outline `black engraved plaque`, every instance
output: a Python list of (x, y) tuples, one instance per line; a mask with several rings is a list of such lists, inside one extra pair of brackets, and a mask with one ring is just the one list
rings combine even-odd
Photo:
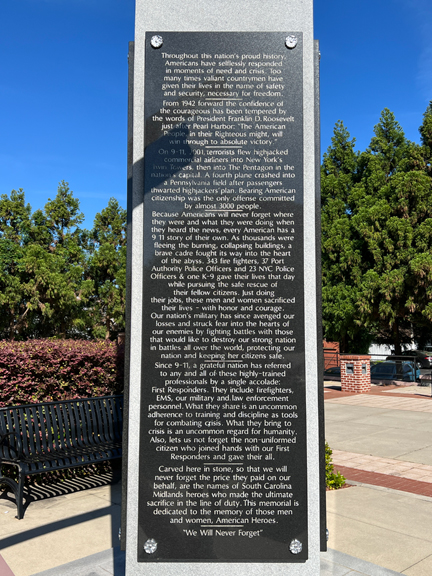
[[(146, 34), (145, 93), (144, 300), (143, 337), (142, 424), (140, 442), (139, 561), (234, 561), (303, 562), (308, 558), (306, 432), (303, 282), (303, 58), (301, 33), (187, 33), (157, 32)], [(152, 48), (151, 38), (158, 33), (164, 41), (160, 48)], [(297, 38), (289, 46), (285, 45), (286, 36)]]

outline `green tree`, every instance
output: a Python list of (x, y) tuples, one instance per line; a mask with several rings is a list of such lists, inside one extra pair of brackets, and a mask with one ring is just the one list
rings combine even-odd
[(27, 321), (28, 310), (25, 299), (22, 281), (22, 268), (21, 264), (25, 249), (24, 242), (30, 228), (30, 219), (31, 209), (30, 205), (25, 203), (25, 192), (21, 189), (17, 191), (13, 189), (9, 197), (5, 194), (0, 197), (0, 308), (2, 312), (0, 316), (0, 336), (14, 340), (16, 334), (22, 331)]
[(423, 154), (426, 164), (425, 168), (428, 174), (432, 175), (432, 168), (431, 164), (432, 160), (432, 102), (431, 100), (424, 114), (423, 118), (423, 122), (419, 129), (421, 137), (421, 141), (423, 146)]
[(17, 244), (22, 244), (30, 227), (31, 205), (25, 203), (25, 193), (21, 188), (18, 191), (12, 190), (9, 198), (5, 193), (0, 198), (0, 238), (10, 240)]
[(106, 208), (96, 215), (93, 229), (91, 234), (93, 246), (93, 251), (90, 261), (91, 276), (95, 283), (95, 291), (92, 301), (92, 336), (109, 339), (125, 329), (126, 268), (126, 237), (127, 215), (126, 210), (122, 209), (115, 198), (111, 198)]
[(26, 250), (24, 260), (25, 271), (28, 279), (25, 285), (25, 291), (28, 308), (33, 311), (33, 323), (27, 336), (38, 337), (56, 336), (65, 337), (84, 336), (86, 327), (86, 305), (93, 291), (93, 279), (85, 277), (86, 266), (85, 262), (76, 262), (76, 253), (72, 261), (67, 249), (58, 249), (53, 253), (49, 252), (39, 245), (31, 243)]
[(394, 345), (395, 353), (400, 353), (402, 344), (430, 333), (432, 317), (432, 183), (430, 168), (430, 148), (432, 132), (432, 111), (429, 105), (420, 131), (422, 138), (421, 146), (407, 140), (393, 113), (386, 109), (382, 112), (369, 147), (365, 152), (355, 155), (353, 148), (354, 142), (341, 124), (337, 123), (332, 144), (324, 158), (322, 169), (323, 274), (323, 312), (325, 335), (330, 339), (339, 340), (342, 351), (358, 351), (372, 339)]
[(61, 181), (54, 199), (49, 198), (43, 209), (38, 209), (32, 215), (30, 205), (25, 203), (24, 191), (20, 190), (0, 197), (0, 304), (2, 313), (0, 317), (0, 338), (21, 339), (40, 337), (82, 337), (111, 338), (124, 329), (126, 270), (126, 211), (121, 208), (115, 199), (110, 199), (107, 207), (96, 215), (94, 227), (91, 233), (80, 228), (84, 218), (80, 210), (79, 201), (70, 189), (67, 182)]
[(89, 273), (87, 252), (88, 244), (88, 232), (79, 228), (84, 218), (79, 209), (79, 200), (75, 198), (66, 181), (59, 184), (57, 194), (53, 200), (49, 198), (43, 210), (38, 210), (33, 214), (32, 223), (23, 263), (27, 277), (25, 287), (27, 306), (33, 313), (33, 322), (31, 336), (84, 336), (87, 327), (86, 316), (86, 307), (92, 294), (94, 285)]
[(362, 243), (362, 263), (363, 271), (359, 301), (360, 317), (365, 326), (380, 340), (393, 344), (396, 354), (401, 353), (401, 344), (411, 339), (411, 326), (430, 320), (432, 314), (428, 314), (431, 298), (430, 288), (432, 277), (432, 208), (431, 181), (424, 169), (424, 163), (418, 161), (422, 156), (420, 146), (406, 140), (402, 129), (389, 110), (385, 108), (375, 129), (370, 146), (363, 156), (365, 168), (361, 183), (358, 189), (358, 204), (353, 220), (353, 224)]
[(348, 131), (342, 122), (338, 121), (335, 126), (332, 144), (324, 155), (321, 169), (322, 227), (322, 268), (323, 280), (322, 301), (324, 335), (327, 340), (340, 342), (341, 352), (360, 351), (360, 344), (367, 349), (370, 340), (366, 331), (358, 320), (358, 304), (362, 271), (361, 252), (361, 244), (352, 225), (352, 218), (355, 213), (356, 205), (355, 187), (359, 180), (359, 155), (355, 151), (355, 138), (351, 139)]
[[(428, 277), (430, 278), (430, 261), (428, 256), (419, 256), (418, 263), (426, 266), (426, 271), (422, 269), (421, 265), (417, 268), (417, 272), (421, 275), (422, 288), (426, 291), (426, 304), (422, 312), (423, 316), (422, 321), (417, 321), (414, 326), (415, 338), (420, 348), (431, 341), (432, 326), (431, 293), (432, 287)], [(425, 172), (430, 178), (432, 183), (432, 102), (431, 100), (423, 116), (423, 120), (422, 124), (419, 128), (422, 146), (421, 150), (422, 154), (420, 159), (416, 158), (418, 166), (423, 163), (423, 168)], [(420, 231), (418, 232), (424, 235), (418, 238), (418, 242), (420, 253), (427, 252), (428, 240), (430, 236), (430, 222), (424, 222)]]

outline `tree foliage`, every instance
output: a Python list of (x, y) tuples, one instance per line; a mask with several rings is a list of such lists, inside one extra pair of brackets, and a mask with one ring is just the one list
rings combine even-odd
[(368, 148), (362, 153), (354, 152), (354, 142), (341, 122), (337, 123), (331, 145), (324, 157), (321, 174), (322, 188), (323, 317), (326, 338), (341, 341), (341, 351), (361, 351), (362, 345), (373, 339), (393, 345), (396, 353), (400, 353), (402, 344), (413, 340), (421, 340), (432, 327), (432, 187), (430, 164), (432, 139), (432, 109), (429, 105), (420, 128), (422, 145), (407, 140), (393, 113), (386, 108), (382, 113)]
[(92, 237), (92, 254), (89, 264), (90, 273), (95, 285), (95, 289), (92, 298), (94, 302), (92, 321), (93, 326), (92, 330), (93, 336), (109, 338), (112, 332), (124, 328), (124, 318), (126, 291), (126, 210), (122, 209), (116, 200), (111, 198), (106, 208), (96, 215)]
[(347, 351), (352, 341), (358, 341), (364, 331), (361, 325), (354, 322), (359, 296), (359, 280), (361, 276), (361, 246), (354, 233), (352, 219), (355, 209), (355, 198), (353, 190), (358, 179), (358, 154), (354, 151), (355, 139), (350, 139), (350, 135), (342, 122), (338, 122), (335, 127), (332, 145), (324, 156), (321, 171), (322, 195), (322, 258), (323, 280), (323, 321), (326, 339), (341, 342), (341, 351)]
[(110, 200), (107, 208), (96, 216), (93, 229), (89, 231), (79, 228), (85, 218), (79, 207), (79, 201), (70, 189), (67, 182), (61, 181), (54, 199), (49, 198), (43, 209), (38, 209), (32, 214), (30, 205), (25, 204), (24, 192), (12, 190), (10, 196), (2, 195), (0, 199), (0, 303), (2, 313), (0, 317), (0, 339), (20, 339), (50, 337), (86, 338), (99, 337), (113, 338), (119, 332), (124, 330), (124, 312), (126, 224), (126, 213), (114, 199)]

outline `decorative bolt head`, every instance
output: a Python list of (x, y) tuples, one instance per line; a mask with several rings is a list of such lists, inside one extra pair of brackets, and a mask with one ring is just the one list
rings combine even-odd
[(298, 38), (295, 36), (291, 35), (286, 37), (285, 44), (287, 48), (292, 49), (296, 47), (298, 42)]
[(152, 554), (155, 552), (156, 552), (158, 545), (155, 539), (151, 538), (152, 539), (148, 539), (144, 544), (144, 549), (147, 554)]
[(151, 46), (156, 49), (160, 48), (163, 44), (163, 40), (162, 36), (158, 35), (154, 35), (151, 39), (150, 42)]
[(295, 539), (293, 539), (290, 544), (289, 548), (292, 553), (295, 554), (299, 554), (302, 550), (302, 544), (299, 540)]

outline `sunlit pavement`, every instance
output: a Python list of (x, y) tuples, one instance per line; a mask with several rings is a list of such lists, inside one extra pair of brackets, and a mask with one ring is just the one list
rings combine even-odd
[[(67, 481), (57, 485), (33, 488), (31, 494), (37, 499), (28, 503), (23, 520), (16, 520), (16, 506), (13, 499), (0, 498), (0, 545), (1, 555), (14, 576), (27, 576), (55, 567), (57, 576), (62, 576), (59, 566), (108, 549), (119, 545), (118, 534), (120, 522), (121, 485), (118, 481), (110, 483), (114, 478), (109, 473), (81, 480)], [(3, 575), (0, 563), (0, 574)], [(87, 576), (90, 572), (82, 572)]]
[(373, 387), (370, 394), (343, 394), (334, 382), (326, 384), (325, 400), (326, 420), (326, 438), (333, 451), (334, 468), (343, 474), (352, 486), (348, 488), (327, 493), (329, 544), (334, 549), (410, 576), (430, 576), (432, 572), (432, 526), (430, 520), (432, 512), (432, 402), (430, 386), (389, 387)]

